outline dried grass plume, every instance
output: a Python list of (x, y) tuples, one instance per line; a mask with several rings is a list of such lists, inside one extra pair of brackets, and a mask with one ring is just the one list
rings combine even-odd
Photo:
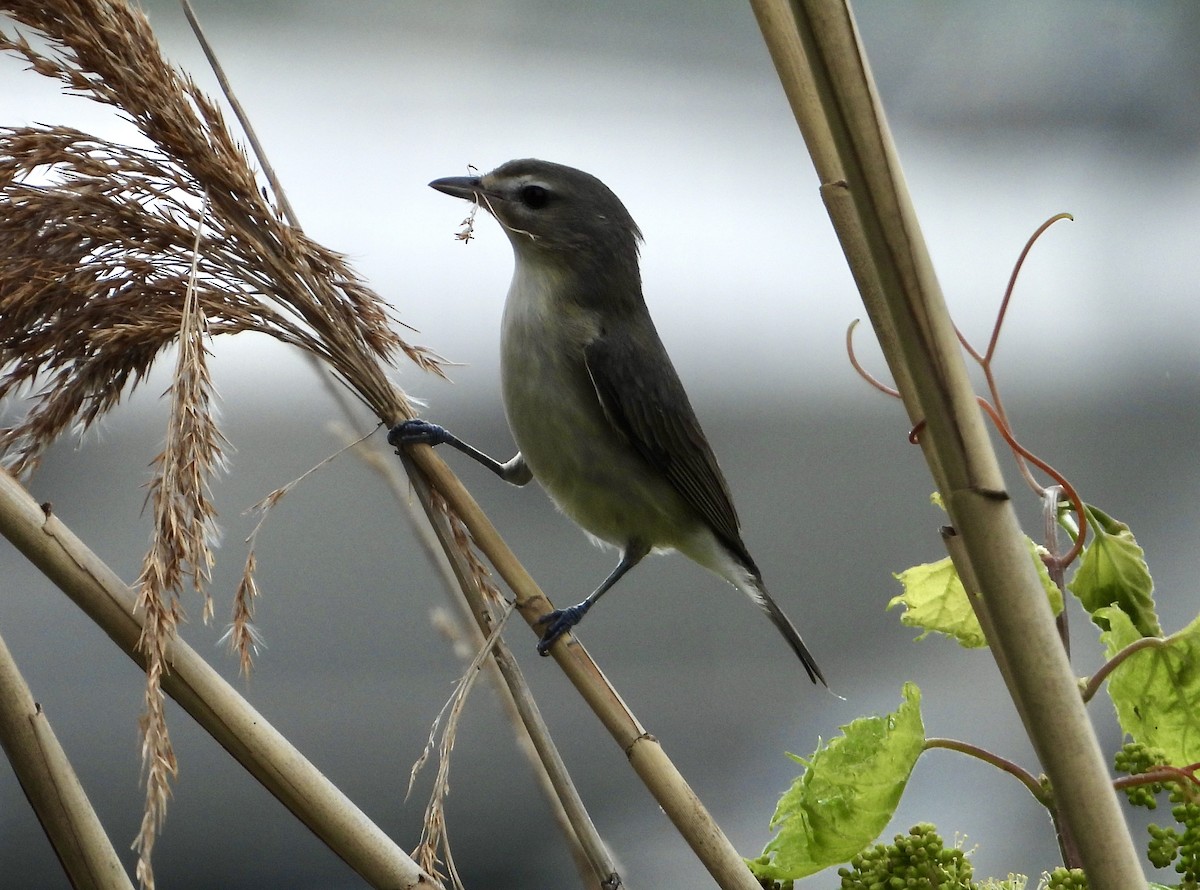
[[(302, 349), (330, 368), (386, 423), (412, 414), (402, 393), (387, 379), (386, 368), (402, 353), (426, 370), (441, 373), (436, 357), (398, 337), (385, 302), (362, 282), (340, 255), (312, 241), (284, 220), (226, 125), (220, 108), (162, 56), (145, 15), (124, 3), (108, 0), (55, 0), (51, 2), (0, 2), (0, 10), (16, 27), (0, 22), (0, 50), (23, 57), (33, 72), (59, 81), (65, 90), (111, 106), (138, 128), (150, 147), (128, 147), (63, 126), (0, 127), (0, 397), (17, 416), (0, 433), (0, 459), (16, 475), (33, 472), (49, 445), (67, 432), (89, 428), (140, 383), (167, 347), (178, 347), (167, 433), (148, 492), (153, 536), (136, 585), (146, 621), (141, 647), (147, 666), (146, 707), (142, 722), (146, 812), (137, 840), (139, 881), (152, 888), (151, 850), (165, 813), (175, 768), (159, 684), (182, 611), (180, 595), (187, 585), (202, 594), (205, 615), (212, 609), (204, 588), (211, 568), (215, 513), (208, 498), (208, 482), (221, 466), (224, 440), (214, 420), (206, 345), (212, 337), (245, 332), (260, 332)], [(235, 622), (249, 622), (252, 577), (238, 596)]]

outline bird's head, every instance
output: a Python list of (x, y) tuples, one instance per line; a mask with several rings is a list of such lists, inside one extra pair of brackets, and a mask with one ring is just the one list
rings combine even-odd
[(450, 177), (430, 182), (431, 187), (446, 194), (477, 202), (492, 214), (503, 227), (519, 257), (582, 266), (636, 263), (641, 234), (636, 224), (618, 197), (599, 179), (575, 168), (535, 159), (521, 159), (507, 162), (486, 175), (475, 177)]

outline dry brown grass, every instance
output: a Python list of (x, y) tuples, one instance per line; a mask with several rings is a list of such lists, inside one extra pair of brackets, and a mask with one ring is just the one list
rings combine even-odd
[(35, 466), (45, 447), (76, 421), (86, 427), (114, 406), (128, 385), (140, 382), (159, 353), (178, 339), (193, 261), (197, 262), (194, 296), (213, 336), (255, 330), (300, 347), (331, 365), (376, 409), (392, 406), (394, 395), (379, 366), (402, 351), (424, 368), (436, 371), (436, 359), (397, 337), (382, 298), (366, 287), (340, 255), (313, 242), (285, 222), (260, 187), (245, 154), (226, 129), (221, 111), (191, 80), (163, 61), (144, 16), (121, 3), (80, 0), (73, 2), (0, 4), (12, 18), (43, 33), (49, 48), (36, 50), (21, 34), (0, 34), (0, 48), (27, 57), (34, 71), (58, 79), (70, 89), (118, 107), (155, 146), (144, 151), (108, 142), (62, 126), (0, 129), (0, 243), (5, 261), (0, 273), (0, 397), (37, 385), (38, 389), (30, 415), (0, 438), (11, 468), (23, 472)]
[[(465, 890), (454, 860), (445, 813), (445, 802), (450, 792), (450, 774), (451, 756), (457, 736), (459, 723), (469, 695), (481, 673), (484, 661), (489, 658), (513, 609), (510, 603), (495, 619), (495, 626), (484, 643), (469, 661), (452, 694), (432, 724), (425, 748), (411, 769), (406, 797), (411, 795), (417, 776), (436, 751), (438, 766), (425, 813), (421, 838), (412, 856), (422, 869), (442, 881), (449, 879), (454, 890)], [(443, 862), (447, 870), (444, 874), (439, 867)]]
[[(0, 50), (23, 56), (34, 72), (60, 81), (67, 90), (112, 106), (135, 125), (152, 147), (135, 149), (65, 127), (43, 126), (0, 129), (0, 399), (23, 398), (24, 411), (13, 425), (0, 431), (0, 454), (9, 470), (24, 475), (35, 469), (48, 446), (71, 429), (86, 430), (145, 379), (153, 363), (171, 346), (178, 347), (166, 440), (148, 490), (154, 531), (136, 586), (146, 621), (141, 647), (147, 658), (146, 702), (142, 722), (147, 809), (137, 840), (139, 880), (153, 887), (150, 854), (165, 813), (176, 765), (163, 712), (162, 673), (169, 668), (164, 652), (183, 615), (180, 595), (188, 585), (203, 596), (205, 617), (212, 611), (205, 587), (213, 561), (211, 546), (216, 516), (208, 496), (209, 479), (221, 468), (224, 440), (214, 420), (206, 343), (220, 335), (257, 331), (298, 347), (330, 367), (386, 423), (411, 413), (400, 392), (386, 379), (386, 367), (402, 353), (426, 370), (440, 372), (437, 358), (397, 336), (385, 302), (359, 279), (342, 256), (317, 244), (286, 223), (226, 126), (219, 107), (162, 57), (146, 17), (123, 3), (98, 0), (0, 3), (0, 10), (32, 34), (0, 30)], [(253, 575), (248, 572), (235, 599), (233, 638), (246, 665), (253, 649)]]

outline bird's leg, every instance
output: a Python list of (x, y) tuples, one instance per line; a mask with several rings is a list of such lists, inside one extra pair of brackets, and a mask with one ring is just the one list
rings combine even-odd
[(420, 419), (411, 419), (396, 425), (389, 430), (387, 440), (390, 445), (398, 449), (403, 446), (418, 444), (431, 445), (448, 444), (473, 459), (505, 481), (520, 486), (527, 484), (532, 478), (532, 473), (519, 452), (507, 462), (500, 462), (456, 437), (443, 427)]
[(639, 542), (632, 542), (626, 546), (616, 567), (593, 592), (580, 603), (561, 610), (556, 609), (537, 619), (537, 624), (547, 626), (537, 646), (539, 655), (546, 656), (554, 642), (563, 634), (579, 623), (594, 603), (618, 581), (627, 572), (641, 561), (650, 551), (649, 547)]

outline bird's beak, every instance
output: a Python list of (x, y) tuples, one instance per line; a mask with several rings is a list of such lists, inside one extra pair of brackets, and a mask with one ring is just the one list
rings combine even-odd
[(478, 200), (478, 196), (483, 194), (483, 189), (480, 177), (448, 177), (434, 180), (428, 184), (433, 189), (451, 196), (473, 201)]

